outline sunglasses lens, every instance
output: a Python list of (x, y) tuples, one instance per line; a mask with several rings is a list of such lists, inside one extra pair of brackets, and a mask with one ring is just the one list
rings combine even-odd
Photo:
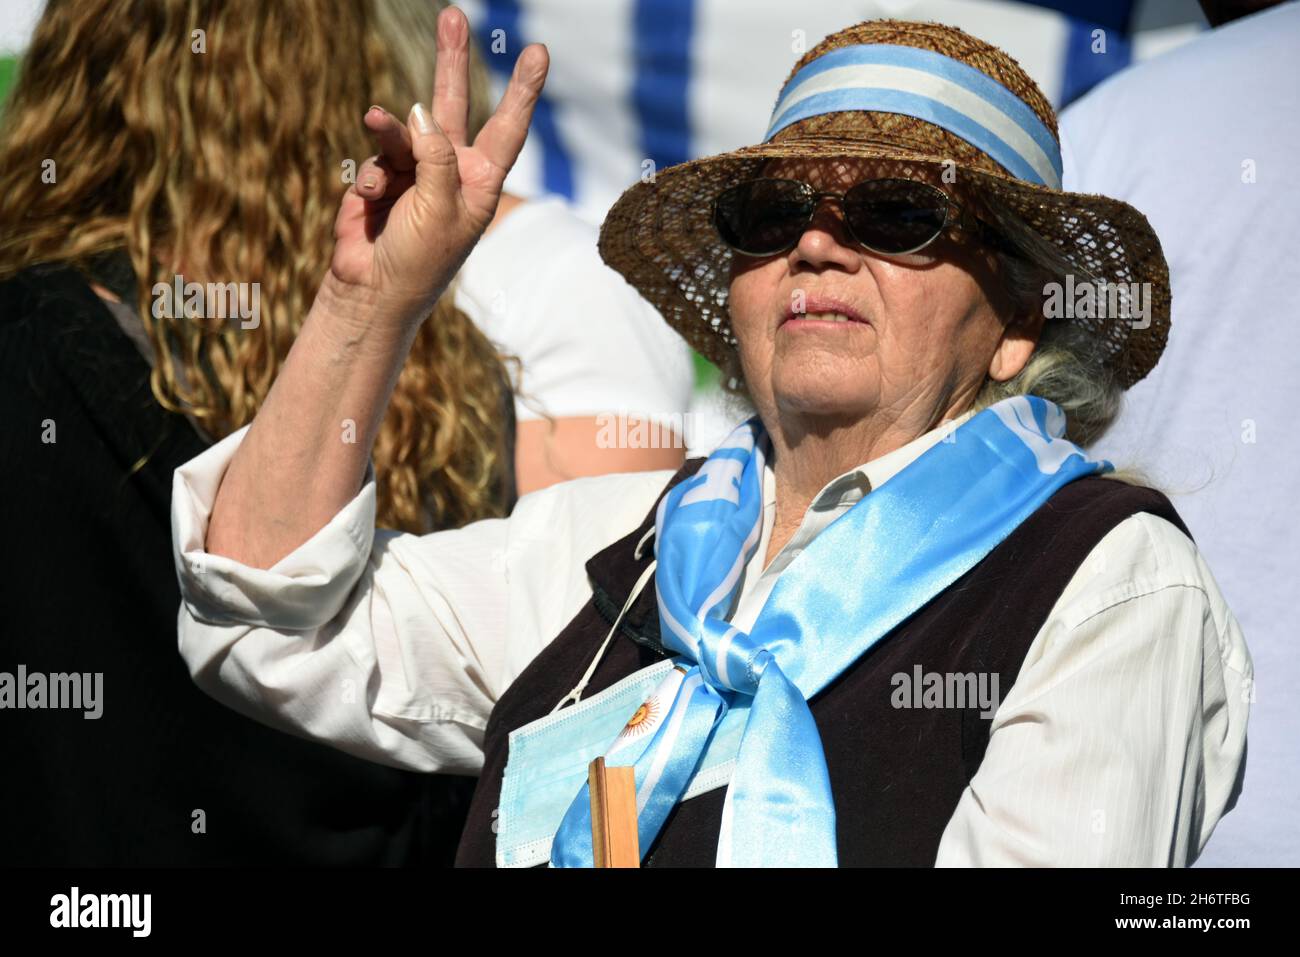
[(768, 255), (789, 248), (799, 239), (811, 216), (812, 202), (805, 187), (798, 182), (778, 179), (757, 179), (740, 184), (722, 193), (715, 202), (714, 223), (722, 239), (736, 250), (753, 255)]
[(947, 199), (942, 192), (925, 184), (907, 180), (874, 180), (861, 183), (849, 190), (845, 197), (844, 208), (849, 225), (858, 239), (866, 246), (881, 253), (898, 254), (918, 249), (937, 237), (944, 227), (948, 209)]

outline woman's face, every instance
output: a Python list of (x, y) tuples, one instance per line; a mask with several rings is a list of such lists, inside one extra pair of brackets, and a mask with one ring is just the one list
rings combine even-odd
[[(967, 237), (953, 242), (946, 234), (917, 254), (886, 259), (861, 247), (847, 230), (839, 203), (823, 201), (795, 247), (785, 253), (761, 258), (734, 255), (730, 288), (730, 312), (745, 380), (758, 411), (770, 425), (774, 415), (791, 414), (855, 420), (883, 414), (923, 430), (934, 424), (936, 413), (959, 412), (971, 402), (988, 374), (1004, 380), (1015, 375), (1031, 355), (1035, 341), (1004, 340), (1005, 322), (994, 303), (1000, 301), (991, 255)], [(871, 161), (820, 160), (778, 160), (769, 164), (762, 175), (804, 180), (818, 189), (841, 193), (863, 179), (896, 174), (871, 169)], [(834, 313), (846, 315), (850, 321), (830, 321)]]

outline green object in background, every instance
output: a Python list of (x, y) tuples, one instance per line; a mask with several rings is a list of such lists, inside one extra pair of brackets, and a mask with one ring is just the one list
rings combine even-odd
[(10, 89), (16, 77), (18, 66), (18, 58), (10, 56), (0, 56), (0, 111), (3, 110)]
[(720, 370), (711, 362), (702, 355), (697, 352), (693, 354), (695, 377), (695, 387), (696, 391), (712, 389), (721, 379)]

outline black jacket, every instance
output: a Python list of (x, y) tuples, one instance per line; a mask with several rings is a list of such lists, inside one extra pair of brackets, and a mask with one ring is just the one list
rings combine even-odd
[[(452, 858), (473, 781), (414, 774), (379, 766), (261, 726), (212, 701), (193, 685), (177, 649), (176, 622), (180, 599), (171, 552), (169, 509), (173, 470), (206, 447), (186, 418), (163, 411), (150, 392), (148, 364), (78, 271), (54, 266), (32, 268), (0, 285), (1, 483), (4, 556), (0, 574), (0, 672), (103, 672), (103, 715), (89, 721), (78, 711), (0, 709), (0, 865), (447, 864)], [(205, 819), (206, 833), (193, 832), (198, 810)]]

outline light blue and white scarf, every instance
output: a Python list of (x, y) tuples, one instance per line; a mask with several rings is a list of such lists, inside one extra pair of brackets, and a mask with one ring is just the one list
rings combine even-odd
[[(710, 455), (695, 476), (678, 484), (662, 499), (656, 517), (656, 582), (662, 641), (684, 668), (666, 715), (648, 741), (623, 734), (605, 756), (609, 765), (635, 767), (639, 838), (643, 856), (682, 796), (729, 709), (747, 711), (726, 796), (717, 853), (717, 866), (834, 866), (837, 862), (835, 810), (820, 736), (806, 701), (836, 678), (874, 644), (964, 574), (1067, 482), (1111, 469), (1064, 438), (1065, 416), (1054, 403), (1032, 396), (1006, 399), (974, 416), (825, 528), (783, 572), (748, 635), (728, 623), (742, 571), (759, 544), (763, 519), (762, 481), (768, 438), (758, 418), (743, 423)], [(552, 866), (593, 866), (589, 793), (584, 783), (560, 823), (550, 849)]]

